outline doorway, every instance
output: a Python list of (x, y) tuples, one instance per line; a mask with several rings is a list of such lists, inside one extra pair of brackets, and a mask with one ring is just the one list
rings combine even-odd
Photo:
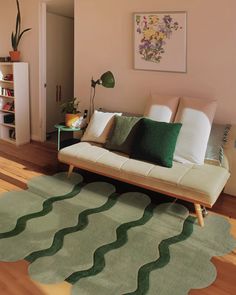
[[(45, 79), (42, 87), (45, 87), (41, 91), (42, 106), (41, 141), (50, 141), (56, 143), (57, 141), (57, 132), (54, 126), (63, 122), (64, 120), (64, 115), (61, 111), (61, 104), (66, 100), (74, 96), (74, 0), (50, 0), (49, 2), (45, 1), (42, 11), (42, 22), (43, 34), (44, 34), (42, 50), (43, 52), (41, 60), (44, 61), (44, 65), (45, 69), (41, 73), (42, 76), (44, 72)], [(66, 132), (66, 136), (71, 136), (71, 134)]]

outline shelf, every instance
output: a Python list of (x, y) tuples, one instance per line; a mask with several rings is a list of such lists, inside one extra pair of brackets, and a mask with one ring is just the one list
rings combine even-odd
[(0, 66), (13, 66), (13, 63), (11, 62), (0, 62)]
[(0, 95), (0, 97), (8, 99), (15, 99), (15, 97), (13, 96)]
[(29, 100), (29, 82), (28, 63), (20, 62), (4, 62), (0, 64), (0, 139), (8, 142), (17, 146), (19, 146), (30, 142), (30, 118), (29, 113), (30, 109)]
[(15, 125), (13, 124), (4, 123), (0, 123), (0, 125), (8, 127), (15, 128)]
[(12, 84), (14, 84), (14, 81), (6, 80), (0, 79), (0, 82)]
[(15, 111), (6, 110), (0, 109), (0, 112), (7, 113), (13, 113), (14, 115)]

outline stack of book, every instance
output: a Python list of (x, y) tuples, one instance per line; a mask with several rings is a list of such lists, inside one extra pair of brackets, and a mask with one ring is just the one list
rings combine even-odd
[(14, 96), (14, 90), (9, 88), (0, 87), (0, 94), (4, 96)]

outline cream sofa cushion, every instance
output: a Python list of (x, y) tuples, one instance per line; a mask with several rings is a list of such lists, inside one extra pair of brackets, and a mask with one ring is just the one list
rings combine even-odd
[(174, 163), (172, 168), (168, 168), (137, 160), (131, 159), (126, 156), (109, 151), (101, 147), (86, 142), (82, 142), (65, 148), (59, 151), (58, 157), (59, 161), (90, 171), (138, 185), (152, 190), (161, 192), (183, 199), (194, 202), (198, 202), (209, 207), (211, 207), (215, 202), (229, 177), (229, 172), (224, 168), (206, 164), (204, 165)]

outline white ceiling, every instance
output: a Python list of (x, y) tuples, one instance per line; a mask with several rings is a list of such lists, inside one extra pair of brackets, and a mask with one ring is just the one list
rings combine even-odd
[(46, 0), (47, 6), (47, 11), (50, 12), (65, 16), (69, 17), (74, 18), (74, 0)]

